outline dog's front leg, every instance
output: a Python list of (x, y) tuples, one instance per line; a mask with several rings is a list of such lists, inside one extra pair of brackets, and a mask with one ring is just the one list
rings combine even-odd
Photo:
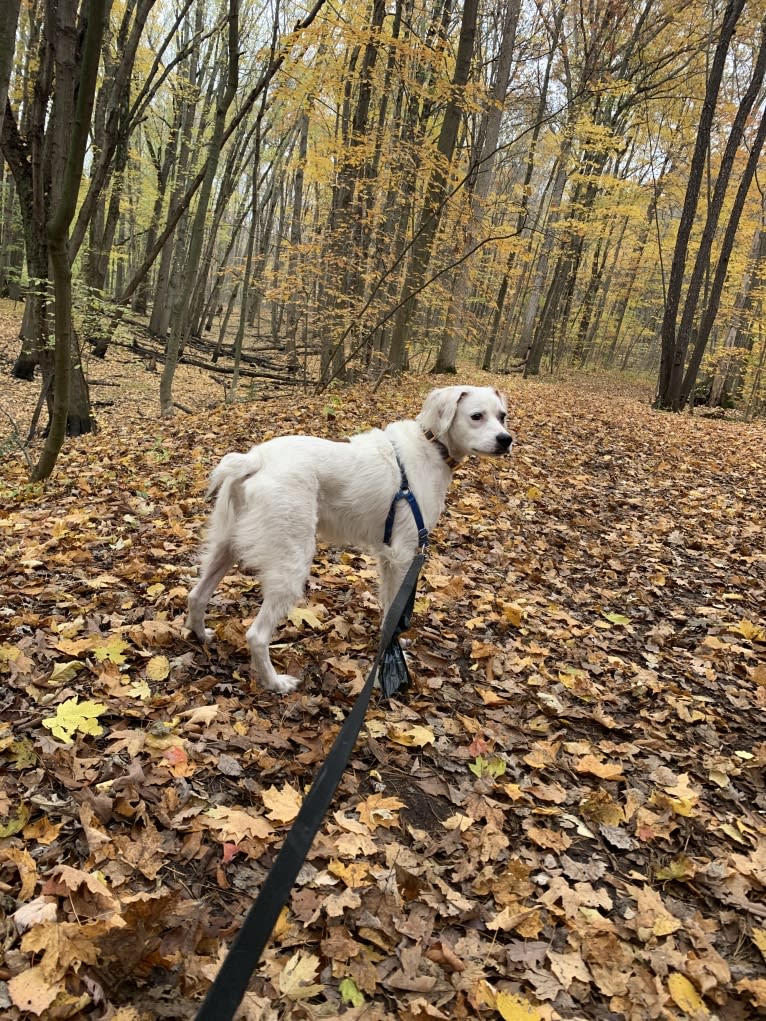
[(379, 558), (380, 588), (380, 598), (384, 620), (400, 588), (412, 560), (411, 556), (402, 559), (392, 552), (388, 554), (382, 554)]

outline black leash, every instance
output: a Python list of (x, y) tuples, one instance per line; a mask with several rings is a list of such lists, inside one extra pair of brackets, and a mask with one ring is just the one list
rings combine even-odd
[(384, 621), (377, 653), (366, 682), (337, 736), (328, 756), (318, 773), (255, 901), (251, 906), (196, 1016), (196, 1021), (231, 1021), (246, 991), (252, 974), (264, 949), (334, 795), (351, 754), (365, 716), (377, 674), (385, 653), (394, 640), (404, 616), (410, 612), (418, 577), (426, 557), (420, 552), (414, 558)]

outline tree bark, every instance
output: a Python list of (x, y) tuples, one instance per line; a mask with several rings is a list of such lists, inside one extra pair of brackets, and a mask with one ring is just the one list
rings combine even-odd
[(53, 407), (45, 445), (32, 474), (33, 481), (45, 480), (53, 470), (66, 433), (70, 409), (72, 359), (71, 272), (68, 248), (68, 230), (75, 213), (96, 87), (107, 0), (89, 0), (86, 12), (87, 23), (80, 67), (76, 69), (76, 8), (74, 0), (69, 3), (59, 0), (55, 30), (56, 50), (57, 99), (68, 84), (76, 81), (77, 98), (71, 123), (54, 125), (60, 140), (64, 131), (68, 131), (68, 147), (66, 153), (64, 174), (57, 202), (53, 208), (47, 226), (50, 259), (53, 275), (55, 302), (55, 342), (53, 388)]
[(728, 0), (722, 21), (708, 77), (682, 211), (673, 254), (661, 331), (661, 356), (657, 396), (655, 400), (655, 408), (676, 411), (680, 410), (680, 393), (683, 377), (686, 348), (677, 331), (678, 316), (690, 241), (702, 183), (708, 146), (713, 125), (714, 117), (727, 57), (736, 26), (745, 6), (745, 0)]
[(476, 159), (475, 182), (471, 196), (470, 218), (462, 245), (462, 257), (454, 275), (441, 346), (433, 369), (434, 373), (455, 373), (459, 343), (465, 332), (463, 325), (466, 315), (465, 303), (468, 285), (468, 261), (464, 258), (474, 246), (476, 238), (481, 231), (484, 219), (484, 207), (493, 181), (500, 130), (510, 77), (521, 5), (520, 0), (507, 0), (495, 78), (491, 91), (489, 109), (485, 115), (484, 140)]
[(419, 227), (414, 238), (410, 260), (402, 291), (402, 301), (395, 315), (388, 363), (394, 371), (400, 371), (405, 365), (410, 328), (417, 308), (419, 293), (423, 287), (446, 196), (448, 175), (454, 154), (462, 113), (461, 101), (463, 90), (469, 79), (475, 42), (478, 8), (478, 0), (465, 0), (450, 98), (445, 111), (438, 142), (437, 162), (429, 176)]
[(239, 0), (229, 0), (227, 53), (228, 57), (227, 78), (222, 84), (217, 102), (212, 136), (206, 153), (205, 172), (192, 228), (186, 265), (188, 269), (177, 301), (174, 306), (173, 319), (160, 386), (160, 403), (162, 417), (171, 417), (174, 411), (172, 386), (182, 340), (185, 336), (192, 290), (196, 282), (196, 269), (203, 245), (205, 222), (216, 170), (223, 144), (227, 112), (236, 94), (238, 80), (239, 44)]
[[(689, 363), (680, 389), (679, 408), (684, 408), (694, 387), (701, 362), (718, 312), (729, 263), (746, 198), (757, 168), (766, 137), (766, 109), (762, 113), (757, 132), (750, 149), (745, 169), (741, 177), (724, 235), (707, 305), (701, 318)], [(766, 24), (763, 35), (763, 48), (766, 55)]]
[(16, 32), (20, 5), (20, 0), (4, 0), (3, 7), (3, 15), (0, 21), (0, 138), (2, 134), (2, 126), (4, 118), (15, 49)]

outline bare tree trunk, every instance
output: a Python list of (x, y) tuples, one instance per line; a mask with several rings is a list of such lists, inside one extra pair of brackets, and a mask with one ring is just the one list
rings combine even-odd
[(471, 197), (470, 219), (462, 247), (460, 264), (455, 271), (446, 318), (443, 339), (433, 373), (455, 373), (459, 343), (465, 332), (461, 327), (466, 315), (465, 302), (468, 283), (468, 262), (463, 259), (469, 253), (481, 231), (484, 218), (484, 207), (493, 179), (501, 122), (509, 83), (521, 5), (520, 0), (507, 0), (495, 78), (489, 97), (490, 105), (485, 117), (484, 142), (477, 156), (475, 185)]
[[(701, 318), (688, 366), (681, 386), (679, 403), (681, 408), (685, 406), (695, 385), (697, 375), (718, 311), (731, 255), (747, 195), (758, 165), (766, 136), (766, 109), (761, 114), (761, 118), (756, 135), (751, 145), (746, 165), (740, 181), (724, 235), (709, 296), (708, 303)], [(764, 23), (763, 34), (763, 44), (764, 62), (766, 65), (766, 23)]]
[(3, 7), (3, 15), (0, 21), (0, 138), (2, 135), (2, 129), (15, 49), (16, 33), (20, 4), (20, 0), (4, 0)]
[[(55, 343), (53, 389), (53, 406), (45, 445), (32, 474), (33, 482), (48, 478), (54, 467), (69, 423), (73, 340), (71, 305), (71, 272), (68, 245), (68, 230), (75, 213), (96, 87), (102, 35), (104, 30), (106, 0), (90, 0), (80, 68), (76, 63), (76, 2), (59, 0), (55, 30), (57, 97), (69, 88), (77, 97), (72, 119), (58, 123), (59, 141), (67, 138), (64, 175), (57, 201), (52, 210), (47, 226), (50, 260), (52, 268), (55, 298)], [(55, 107), (52, 117), (70, 112)]]
[(677, 329), (678, 317), (690, 240), (699, 199), (707, 152), (721, 83), (728, 53), (737, 24), (745, 5), (745, 0), (728, 0), (723, 17), (707, 82), (684, 201), (672, 260), (661, 332), (662, 347), (657, 396), (655, 403), (656, 408), (680, 411), (680, 395), (689, 336), (681, 337)]
[[(542, 350), (540, 343), (541, 332), (535, 333), (535, 325), (542, 300), (549, 262), (556, 238), (555, 225), (559, 216), (564, 189), (569, 176), (569, 161), (571, 141), (568, 134), (563, 140), (556, 166), (546, 222), (546, 231), (538, 257), (531, 287), (524, 305), (522, 322), (517, 349), (529, 352), (525, 368), (525, 375), (534, 375), (539, 372)], [(538, 346), (533, 348), (533, 339), (538, 342)]]
[[(752, 335), (750, 329), (746, 329), (743, 320), (752, 305), (754, 284), (761, 279), (766, 258), (766, 230), (762, 224), (754, 234), (749, 263), (734, 305), (735, 319), (727, 331), (723, 349), (729, 351), (736, 347), (752, 349)], [(733, 380), (741, 376), (741, 360), (725, 354), (719, 361), (712, 381), (708, 401), (709, 407), (717, 407), (722, 403), (726, 395), (731, 394), (735, 387)]]
[(286, 349), (291, 363), (296, 361), (296, 337), (299, 312), (298, 271), (298, 251), (302, 237), (302, 220), (304, 184), (304, 174), (308, 151), (309, 119), (309, 111), (305, 110), (300, 114), (298, 157), (293, 179), (293, 199), (290, 226), (287, 277), (291, 291), (286, 310)]
[(228, 71), (226, 81), (222, 84), (216, 109), (213, 133), (207, 150), (205, 172), (191, 234), (187, 263), (188, 270), (179, 297), (174, 306), (174, 312), (160, 386), (161, 414), (166, 417), (173, 415), (172, 386), (182, 339), (186, 333), (188, 312), (192, 290), (196, 282), (195, 270), (199, 260), (204, 237), (205, 221), (214, 179), (223, 143), (227, 112), (235, 96), (238, 82), (239, 40), (239, 17), (238, 0), (229, 0), (228, 29)]
[[(179, 104), (176, 122), (174, 126), (172, 148), (176, 151), (173, 186), (171, 192), (167, 217), (168, 222), (172, 222), (187, 190), (192, 147), (192, 139), (196, 110), (196, 105), (192, 97), (196, 96), (199, 54), (196, 45), (189, 54), (186, 73), (188, 92)], [(179, 281), (183, 270), (184, 252), (186, 237), (183, 227), (179, 227), (173, 240), (169, 240), (163, 247), (156, 283), (149, 329), (153, 335), (165, 339), (169, 326), (174, 297), (180, 285)], [(198, 2), (194, 32), (195, 36), (201, 32), (203, 21), (203, 5)], [(186, 225), (186, 213), (180, 219)]]
[(395, 315), (388, 363), (395, 370), (400, 371), (405, 365), (410, 327), (417, 308), (420, 291), (424, 285), (429, 262), (447, 194), (447, 182), (462, 117), (462, 92), (469, 79), (475, 41), (478, 9), (478, 0), (465, 0), (450, 98), (444, 113), (438, 144), (438, 155), (441, 159), (431, 172), (428, 182), (420, 222), (413, 243), (411, 256), (402, 291), (402, 301)]
[[(521, 189), (521, 198), (520, 207), (516, 222), (516, 229), (519, 234), (524, 231), (528, 214), (530, 186), (534, 170), (537, 147), (547, 105), (551, 74), (566, 7), (562, 4), (556, 12), (551, 30), (550, 44), (527, 155), (524, 178)], [(489, 370), (492, 365), (509, 285), (510, 276), (515, 262), (515, 253), (510, 254), (499, 290), (489, 338), (482, 363), (484, 370)], [(524, 354), (525, 360), (529, 356), (529, 344), (527, 344)]]

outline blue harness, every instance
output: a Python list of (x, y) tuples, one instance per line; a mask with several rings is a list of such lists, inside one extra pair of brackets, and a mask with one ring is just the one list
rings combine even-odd
[(396, 509), (398, 502), (403, 499), (409, 504), (418, 532), (418, 539), (419, 549), (424, 552), (427, 547), (429, 538), (419, 506), (415, 497), (409, 486), (408, 480), (403, 466), (397, 455), (397, 461), (401, 475), (400, 489), (393, 498), (385, 524), (383, 542), (387, 545), (391, 545), (391, 540)]

